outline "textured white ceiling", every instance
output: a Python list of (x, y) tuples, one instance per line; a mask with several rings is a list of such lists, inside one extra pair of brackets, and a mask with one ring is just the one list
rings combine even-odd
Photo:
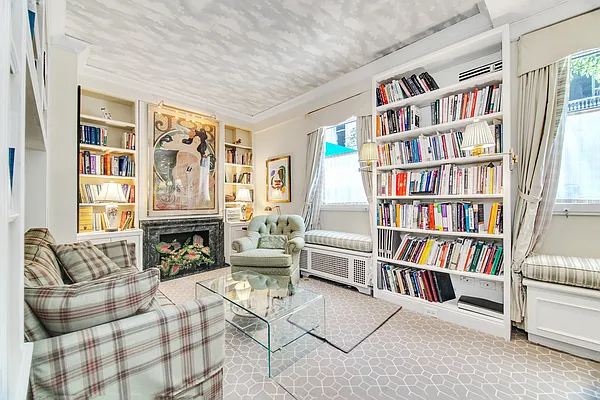
[(208, 102), (249, 115), (253, 115), (293, 98), (425, 36), (478, 13), (477, 0), (155, 0), (67, 0), (67, 34), (92, 44), (88, 65), (122, 76), (183, 93), (192, 93)]

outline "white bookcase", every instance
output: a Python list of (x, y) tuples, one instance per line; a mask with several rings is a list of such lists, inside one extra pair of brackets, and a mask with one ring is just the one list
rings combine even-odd
[[(511, 225), (513, 205), (511, 157), (507, 154), (472, 156), (449, 160), (433, 161), (377, 167), (373, 177), (373, 196), (372, 213), (374, 217), (372, 229), (374, 244), (373, 259), (374, 277), (378, 277), (379, 263), (399, 267), (449, 273), (456, 296), (454, 300), (438, 303), (388, 290), (374, 282), (374, 296), (402, 306), (408, 310), (421, 313), (487, 333), (502, 337), (509, 341), (511, 332), (510, 307), (511, 245)], [(503, 154), (512, 150), (511, 135), (511, 116), (510, 47), (508, 27), (504, 26), (471, 38), (391, 69), (372, 78), (373, 138), (378, 145), (454, 131), (462, 131), (477, 118), (484, 121), (503, 121)], [(381, 231), (392, 231), (399, 241), (404, 235), (451, 239), (461, 237), (496, 243), (503, 248), (503, 275), (495, 275), (442, 268), (435, 266), (395, 260), (379, 256), (380, 236)], [(409, 204), (416, 200), (424, 203), (458, 202), (472, 202), (486, 205), (486, 222), (492, 202), (502, 203), (503, 208), (503, 229), (501, 234), (453, 232), (377, 226), (377, 203), (390, 203)], [(403, 171), (419, 171), (436, 168), (446, 164), (466, 166), (486, 165), (491, 162), (502, 167), (502, 194), (445, 195), (411, 194), (400, 196), (378, 196), (377, 176), (392, 170)], [(468, 92), (473, 89), (502, 83), (502, 110), (479, 117), (461, 119), (440, 124), (432, 124), (430, 102), (452, 95)], [(384, 105), (377, 106), (377, 87), (395, 79), (417, 75), (426, 70), (437, 82), (440, 88)], [(420, 126), (416, 129), (377, 137), (377, 115), (383, 115), (386, 111), (414, 105), (420, 109)], [(480, 297), (505, 304), (502, 318), (492, 317), (457, 308), (457, 300), (462, 295)], [(502, 69), (459, 82), (458, 73), (493, 61), (502, 60)]]
[(224, 217), (226, 222), (239, 222), (241, 218), (236, 221), (227, 217), (227, 210), (236, 209), (241, 209), (244, 204), (253, 208), (254, 202), (241, 202), (236, 198), (239, 188), (245, 188), (250, 190), (252, 200), (254, 200), (254, 180), (253, 133), (248, 130), (228, 125), (224, 125), (224, 197)]

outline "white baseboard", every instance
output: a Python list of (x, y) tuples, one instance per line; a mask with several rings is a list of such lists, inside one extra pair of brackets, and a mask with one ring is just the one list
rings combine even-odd
[(546, 347), (564, 352), (588, 359), (600, 362), (600, 352), (598, 352), (578, 346), (567, 343), (544, 337), (533, 334), (528, 334), (528, 340), (534, 343), (539, 344)]

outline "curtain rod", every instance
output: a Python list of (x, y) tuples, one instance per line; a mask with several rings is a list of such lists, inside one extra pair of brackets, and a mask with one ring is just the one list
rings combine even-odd
[(340, 103), (358, 96), (370, 91), (370, 89), (358, 93), (350, 96), (330, 104), (313, 110), (304, 115), (308, 116), (316, 112), (320, 111), (329, 107)]

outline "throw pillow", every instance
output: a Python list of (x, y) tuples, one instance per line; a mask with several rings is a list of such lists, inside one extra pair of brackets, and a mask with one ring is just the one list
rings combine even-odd
[(135, 267), (135, 264), (131, 260), (128, 247), (128, 244), (126, 240), (121, 240), (123, 241), (110, 242), (98, 244), (94, 245), (116, 264), (121, 268)]
[(63, 268), (72, 281), (76, 283), (91, 281), (102, 277), (119, 270), (119, 266), (116, 264), (89, 241), (75, 243), (51, 245), (52, 250), (54, 251)]
[(33, 312), (44, 326), (49, 334), (53, 336), (81, 330), (135, 315), (141, 309), (146, 309), (154, 297), (158, 289), (160, 272), (157, 268), (151, 268), (142, 272), (70, 285), (38, 287), (25, 287), (25, 300)]
[(287, 235), (265, 235), (260, 237), (258, 245), (258, 248), (267, 249), (284, 249), (288, 239)]

